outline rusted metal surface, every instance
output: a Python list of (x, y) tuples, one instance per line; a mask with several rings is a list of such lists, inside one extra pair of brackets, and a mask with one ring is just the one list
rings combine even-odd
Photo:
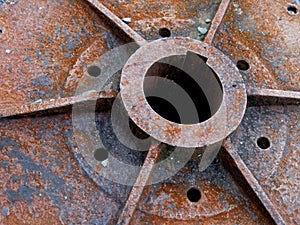
[(300, 93), (295, 91), (286, 91), (270, 89), (260, 89), (254, 88), (256, 89), (248, 89), (248, 95), (251, 96), (261, 96), (267, 98), (265, 99), (274, 97), (286, 99), (292, 99), (299, 100), (300, 98)]
[[(0, 224), (73, 224), (118, 224), (153, 224), (299, 224), (299, 142), (299, 93), (300, 89), (299, 46), (299, 14), (286, 10), (290, 5), (299, 10), (299, 1), (258, 1), (226, 0), (186, 2), (176, 1), (171, 3), (131, 1), (100, 2), (96, 0), (82, 1), (0, 1), (1, 79), (0, 157)], [(225, 102), (229, 113), (227, 122), (236, 121), (235, 129), (238, 125), (245, 108), (245, 81), (248, 95), (248, 108), (240, 126), (224, 143), (224, 148), (216, 161), (206, 171), (200, 172), (198, 167), (204, 149), (198, 149), (188, 164), (175, 175), (162, 182), (144, 187), (146, 180), (152, 179), (145, 152), (132, 151), (119, 143), (113, 132), (110, 109), (117, 94), (114, 85), (108, 86), (104, 92), (99, 93), (92, 90), (73, 96), (80, 80), (85, 76), (87, 67), (112, 48), (133, 41), (142, 47), (149, 40), (160, 38), (159, 28), (168, 28), (173, 36), (183, 36), (203, 40), (207, 31), (206, 42), (218, 48), (239, 67), (244, 80), (227, 74), (238, 72), (229, 59), (221, 60), (212, 46), (206, 45), (203, 52), (213, 53), (215, 61), (208, 58), (207, 64), (211, 66), (219, 65), (219, 75), (226, 94), (230, 95), (241, 89), (235, 99)], [(105, 139), (105, 144), (113, 156), (129, 164), (138, 165), (145, 163), (140, 177), (135, 177), (138, 188), (115, 183), (99, 176), (98, 172), (83, 160), (81, 154), (76, 150), (78, 143), (74, 140), (70, 105), (84, 103), (97, 101), (95, 118), (98, 133)], [(203, 135), (216, 141), (210, 134), (215, 135), (217, 131), (213, 129), (226, 121), (215, 121)], [(192, 187), (199, 191), (201, 197), (193, 203), (186, 192)], [(136, 57), (137, 61), (159, 55), (158, 51)], [(152, 163), (160, 159), (157, 155), (151, 156), (150, 151), (148, 157)], [(131, 19), (128, 27), (121, 19), (127, 17)], [(180, 39), (183, 47), (189, 44), (188, 39)], [(193, 135), (184, 137), (191, 141), (198, 138)], [(139, 125), (141, 115), (132, 118)], [(127, 82), (136, 82), (139, 77), (132, 77)], [(89, 113), (82, 109), (82, 120)], [(159, 154), (168, 154), (164, 147)], [(139, 88), (143, 90), (141, 82)]]
[[(291, 3), (295, 3), (298, 1), (281, 0), (276, 2), (267, 0), (252, 1), (232, 0), (214, 40), (213, 45), (229, 56), (233, 61), (244, 60), (250, 65), (250, 69), (245, 71), (241, 71), (247, 86), (252, 87), (268, 89), (273, 89), (289, 91), (300, 91), (300, 78), (299, 57), (300, 53), (299, 46), (299, 40), (300, 32), (298, 28), (300, 23), (299, 13), (295, 15), (289, 14), (287, 8)], [(295, 4), (299, 11), (299, 4)]]
[(250, 88), (247, 90), (248, 94), (248, 106), (254, 106), (261, 105), (259, 106), (268, 105), (300, 105), (300, 96), (299, 92), (293, 91), (286, 91), (270, 89), (259, 89), (255, 88), (251, 89)]
[(117, 26), (123, 31), (135, 42), (139, 45), (141, 46), (147, 43), (147, 41), (137, 33), (128, 26), (118, 17), (114, 14), (108, 9), (98, 0), (88, 0), (88, 2), (92, 4), (94, 6), (109, 19), (113, 23)]
[(72, 136), (72, 128), (71, 113), (66, 114), (55, 114), (51, 116), (39, 117), (26, 117), (11, 119), (1, 119), (0, 134), (1, 134), (0, 155), (0, 168), (1, 172), (0, 189), (0, 224), (74, 224), (78, 223), (93, 224), (106, 224), (117, 218), (120, 207), (127, 197), (126, 192), (129, 193), (130, 189), (125, 187), (117, 189), (115, 185), (106, 184), (106, 192), (92, 181), (80, 167), (69, 148), (68, 141)]
[(123, 43), (110, 29), (108, 25), (103, 21), (103, 16), (99, 15), (86, 1), (77, 0), (73, 1), (39, 1), (31, 0), (29, 1), (2, 1), (0, 7), (0, 26), (2, 33), (0, 36), (1, 46), (0, 56), (1, 60), (1, 108), (5, 108), (19, 106), (32, 103), (41, 100), (45, 100), (56, 99), (64, 96), (64, 84), (69, 75), (69, 72), (82, 52), (97, 39), (101, 41), (103, 48), (97, 50), (101, 54), (119, 43)]
[(147, 154), (147, 156), (140, 171), (139, 175), (134, 186), (133, 187), (122, 212), (118, 220), (118, 225), (128, 225), (132, 219), (134, 213), (136, 209), (138, 203), (142, 195), (144, 188), (145, 187), (153, 169), (155, 163), (156, 163), (159, 153), (161, 150), (158, 143), (154, 142), (150, 148)]
[(211, 21), (212, 21), (221, 1), (220, 0), (206, 1), (197, 0), (192, 2), (186, 1), (172, 1), (166, 2), (149, 0), (151, 1), (145, 1), (134, 0), (130, 1), (102, 1), (104, 5), (120, 18), (131, 18), (131, 23), (128, 25), (148, 40), (156, 39), (160, 37), (159, 32), (159, 28), (168, 28), (171, 32), (171, 36), (177, 36), (190, 37), (196, 39), (203, 39), (204, 35), (198, 34), (197, 27), (209, 28)]
[(2, 117), (6, 117), (24, 115), (32, 115), (41, 112), (49, 110), (53, 110), (53, 112), (58, 111), (59, 111), (64, 108), (71, 106), (75, 104), (78, 104), (89, 101), (93, 101), (102, 100), (101, 104), (106, 104), (102, 101), (105, 99), (113, 99), (115, 98), (117, 94), (116, 92), (112, 90), (108, 90), (108, 91), (98, 93), (98, 92), (94, 91), (80, 95), (72, 97), (68, 97), (56, 99), (51, 100), (28, 105), (23, 105), (18, 107), (4, 108), (0, 111), (0, 116)]
[(218, 10), (215, 15), (211, 25), (208, 33), (206, 36), (204, 41), (209, 44), (212, 44), (213, 40), (218, 29), (225, 15), (231, 1), (229, 0), (222, 0), (218, 8)]
[[(263, 214), (262, 208), (257, 207), (251, 199), (247, 195), (234, 181), (228, 172), (223, 168), (222, 163), (218, 160), (213, 163), (208, 169), (203, 172), (199, 172), (198, 168), (199, 160), (195, 157), (180, 171), (173, 177), (161, 183), (145, 187), (142, 197), (139, 202), (138, 209), (135, 213), (132, 224), (215, 224), (272, 224), (272, 220), (268, 218), (267, 214)], [(191, 188), (195, 188), (199, 189), (201, 193), (201, 199), (197, 202), (191, 202), (187, 196), (187, 191)]]
[[(237, 151), (231, 143), (230, 140), (227, 140), (224, 145), (225, 146), (227, 151), (223, 151), (225, 152), (224, 160), (225, 164), (230, 166), (230, 169), (235, 176), (239, 173), (241, 173), (243, 177), (249, 185), (254, 191), (253, 194), (255, 194), (264, 206), (273, 219), (276, 224), (285, 224), (285, 222), (274, 205), (272, 203), (270, 199), (251, 172), (237, 153)], [(227, 153), (228, 155), (225, 154)]]
[[(300, 179), (299, 174), (299, 135), (299, 126), (300, 122), (299, 117), (299, 105), (289, 106), (255, 106), (248, 108), (244, 119), (240, 126), (232, 137), (233, 144), (236, 148), (237, 154), (239, 155), (260, 185), (276, 209), (281, 215), (284, 220), (279, 220), (278, 224), (293, 224), (297, 224), (300, 222), (299, 213), (299, 183)], [(264, 137), (268, 139), (270, 143), (270, 147), (262, 148), (259, 142), (259, 137)], [(279, 215), (275, 217), (273, 218), (279, 218)]]
[[(299, 99), (299, 80), (300, 70), (298, 62), (300, 54), (297, 40), (300, 36), (298, 32), (291, 31), (292, 27), (299, 25), (299, 16), (289, 14), (286, 8), (294, 2), (284, 1), (278, 1), (269, 8), (270, 1), (259, 1), (254, 4), (244, 1), (233, 1), (217, 33), (214, 45), (229, 55), (234, 61), (245, 60), (249, 63), (250, 69), (242, 72), (244, 79), (247, 83), (250, 101), (245, 118), (235, 134), (231, 138), (234, 146), (228, 146), (228, 152), (234, 159), (235, 163), (254, 191), (264, 203), (277, 224), (299, 224), (299, 208), (295, 203), (299, 195), (298, 178), (299, 170), (294, 167), (300, 163), (295, 159), (299, 158), (299, 148), (297, 124), (299, 124)], [(260, 136), (271, 138), (272, 145), (265, 150), (259, 148), (255, 143)]]

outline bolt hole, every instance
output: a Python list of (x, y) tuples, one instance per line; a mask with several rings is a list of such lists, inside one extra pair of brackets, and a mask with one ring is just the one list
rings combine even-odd
[(238, 66), (236, 67), (240, 70), (241, 70), (245, 71), (249, 69), (250, 67), (247, 61), (243, 60), (239, 60), (236, 65)]
[(257, 144), (259, 148), (264, 149), (268, 149), (270, 146), (270, 142), (268, 138), (264, 137), (261, 137), (257, 139)]
[(159, 31), (159, 35), (162, 37), (170, 37), (171, 35), (171, 31), (167, 28), (160, 28)]
[(198, 202), (201, 198), (201, 191), (200, 193), (199, 189), (195, 188), (190, 188), (187, 192), (187, 199), (188, 197), (189, 201), (194, 202)]
[(94, 158), (98, 161), (103, 161), (107, 159), (108, 158), (108, 154), (107, 150), (106, 150), (102, 148), (98, 148), (100, 149), (96, 149), (94, 153)]
[(87, 71), (90, 76), (97, 77), (101, 74), (101, 69), (97, 66), (89, 66)]
[(234, 88), (238, 86), (235, 84), (232, 85), (233, 89)]
[(297, 13), (297, 8), (294, 6), (289, 6), (288, 5), (287, 10), (290, 15), (296, 15)]

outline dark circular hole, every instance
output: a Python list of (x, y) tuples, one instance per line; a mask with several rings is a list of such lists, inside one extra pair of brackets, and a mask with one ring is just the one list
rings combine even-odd
[(142, 130), (129, 118), (129, 125), (130, 129), (135, 137), (136, 137), (142, 140), (146, 139), (150, 136)]
[[(162, 117), (174, 123), (189, 124), (196, 124), (207, 120), (213, 116), (218, 110), (222, 102), (223, 96), (223, 92), (221, 83), (219, 79), (202, 58), (192, 52), (193, 56), (177, 55), (165, 58), (153, 64), (147, 72), (143, 86), (146, 99), (151, 108)], [(193, 71), (193, 75), (190, 75), (173, 65), (181, 65), (186, 62), (186, 67)], [(206, 73), (201, 72), (201, 67), (209, 67), (205, 69)], [(196, 81), (192, 76), (196, 76), (200, 78)], [(162, 81), (169, 81), (168, 85)], [(211, 86), (207, 87), (208, 80)], [(180, 87), (182, 91), (178, 91), (178, 87)], [(188, 64), (191, 60), (191, 65)], [(202, 62), (200, 64), (198, 60)]]
[(195, 188), (190, 188), (187, 192), (187, 199), (188, 197), (189, 201), (194, 202), (198, 202), (201, 198), (201, 191), (200, 193), (199, 189)]
[(250, 67), (248, 63), (249, 62), (247, 62), (244, 60), (239, 60), (237, 63), (237, 67), (239, 70), (243, 70), (244, 71), (249, 69)]
[(89, 66), (87, 71), (90, 76), (97, 77), (101, 74), (101, 69), (97, 66)]
[(160, 28), (159, 31), (159, 35), (162, 37), (170, 37), (171, 35), (171, 31), (167, 28)]
[(287, 9), (288, 13), (292, 15), (296, 15), (297, 13), (297, 8), (294, 6), (288, 6)]
[(270, 147), (270, 142), (268, 138), (264, 137), (261, 137), (257, 139), (257, 143), (258, 147), (260, 147), (262, 149), (266, 149)]
[(94, 156), (97, 161), (103, 161), (107, 159), (108, 158), (108, 154), (107, 150), (106, 150), (102, 148), (98, 148), (100, 149), (96, 149), (94, 153)]
[(0, 29), (0, 36), (3, 32), (2, 29)]

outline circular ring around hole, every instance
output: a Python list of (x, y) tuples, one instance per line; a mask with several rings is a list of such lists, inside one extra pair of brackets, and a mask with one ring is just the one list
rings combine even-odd
[[(154, 138), (160, 141), (173, 146), (188, 147), (197, 147), (212, 144), (224, 138), (228, 135), (238, 126), (245, 111), (246, 105), (246, 91), (242, 76), (238, 71), (230, 59), (223, 55), (213, 47), (199, 41), (187, 38), (181, 38), (158, 39), (143, 46), (132, 55), (123, 68), (120, 85), (122, 99), (126, 110), (133, 121), (144, 131)], [(152, 89), (151, 85), (149, 86), (149, 94), (145, 84), (146, 80), (150, 79), (165, 79), (159, 76), (150, 78), (149, 70), (154, 63), (161, 61), (174, 64), (179, 61), (164, 61), (163, 59), (175, 56), (187, 56), (190, 52), (192, 59), (195, 54), (201, 57), (205, 57), (209, 58), (208, 65), (216, 74), (221, 83), (221, 89), (227, 94), (221, 94), (221, 108), (217, 105), (213, 105), (217, 111), (213, 116), (203, 122), (197, 123), (182, 122), (179, 124), (166, 119), (155, 111), (148, 102), (146, 96), (150, 96)], [(226, 72), (224, 75), (223, 66), (219, 62), (219, 57), (232, 68), (229, 80)], [(186, 137), (192, 132), (196, 134), (192, 141)], [(239, 84), (236, 88), (229, 90), (233, 81)], [(210, 90), (216, 91), (206, 84), (205, 94)], [(224, 123), (217, 122), (225, 119), (227, 120), (226, 129)], [(228, 103), (237, 105), (235, 107), (226, 107)], [(136, 68), (136, 61), (140, 62), (138, 71)], [(143, 61), (145, 53), (147, 56), (147, 60)], [(210, 56), (216, 54), (218, 57), (210, 57)], [(165, 96), (161, 96), (165, 99)], [(134, 80), (134, 82), (129, 81)]]
[(259, 137), (257, 140), (257, 144), (259, 148), (263, 149), (267, 149), (269, 148), (271, 144), (269, 139), (266, 137)]
[(167, 28), (160, 28), (159, 31), (159, 35), (162, 37), (170, 37), (171, 35), (171, 31)]
[(198, 202), (201, 198), (201, 193), (199, 189), (193, 187), (191, 188), (187, 191), (187, 197), (189, 201), (194, 202)]
[(296, 15), (298, 11), (297, 9), (298, 8), (292, 5), (291, 5), (287, 7), (287, 10), (290, 15)]
[(90, 76), (97, 77), (101, 74), (101, 69), (97, 66), (92, 66), (88, 67), (87, 71)]
[(107, 159), (108, 158), (108, 154), (107, 150), (100, 148), (98, 149), (96, 149), (94, 153), (94, 158), (98, 161), (103, 161)]
[(249, 63), (247, 61), (243, 60), (239, 60), (236, 65), (239, 70), (241, 70), (245, 71), (249, 69), (250, 67)]

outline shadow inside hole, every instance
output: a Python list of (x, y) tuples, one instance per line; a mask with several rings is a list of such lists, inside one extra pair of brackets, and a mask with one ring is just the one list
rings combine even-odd
[(199, 189), (195, 188), (190, 188), (187, 192), (187, 197), (189, 201), (194, 202), (198, 202), (201, 198), (201, 193)]
[(162, 37), (170, 37), (171, 35), (171, 31), (167, 28), (160, 28), (159, 31), (159, 35)]
[(168, 119), (168, 120), (176, 123), (180, 123), (181, 122), (180, 119), (178, 112), (177, 113), (176, 109), (171, 103), (164, 99), (158, 97), (150, 96), (151, 97), (146, 97), (147, 101), (153, 110), (164, 118)]
[(271, 144), (270, 145), (270, 140), (266, 137), (261, 137), (257, 139), (257, 144), (259, 148), (263, 149), (267, 149), (269, 148)]
[[(213, 116), (218, 110), (221, 104), (223, 97), (223, 92), (220, 80), (210, 67), (205, 62), (208, 60), (194, 53), (189, 53), (186, 55), (177, 55), (165, 58), (153, 64), (147, 72), (146, 77), (152, 77), (151, 81), (145, 79), (143, 86), (146, 99), (148, 103), (154, 111), (164, 118), (174, 123), (189, 124), (194, 124), (204, 122)], [(176, 84), (182, 88), (184, 92), (192, 102), (192, 106), (190, 104), (186, 104), (185, 98), (177, 90), (176, 85), (171, 86), (167, 86), (161, 83), (162, 79), (157, 79), (154, 77), (164, 78), (171, 82)], [(183, 106), (184, 111), (178, 112), (174, 105), (175, 101)], [(170, 102), (167, 100), (159, 97), (162, 92), (164, 96), (168, 96), (174, 102)], [(192, 107), (196, 109), (196, 116), (194, 115)], [(179, 68), (185, 68), (184, 71)]]
[(245, 71), (249, 69), (250, 67), (249, 63), (247, 61), (243, 60), (239, 60), (236, 65), (238, 66), (236, 67), (240, 70)]
[(298, 11), (296, 7), (291, 5), (287, 7), (287, 9), (288, 13), (292, 15), (296, 15)]

